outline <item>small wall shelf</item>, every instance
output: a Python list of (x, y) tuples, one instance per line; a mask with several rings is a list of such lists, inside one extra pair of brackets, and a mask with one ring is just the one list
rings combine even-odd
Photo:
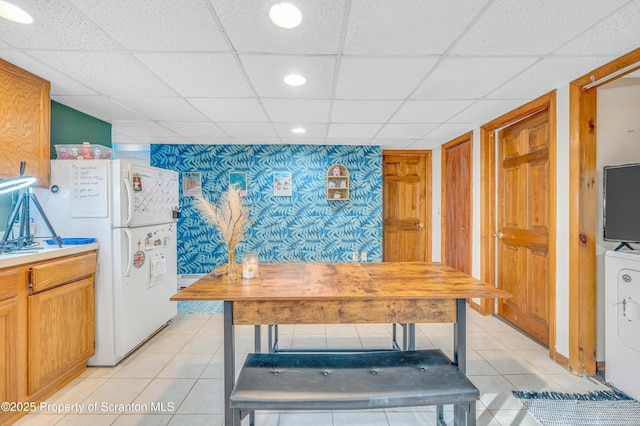
[(328, 169), (326, 181), (326, 196), (327, 200), (348, 200), (350, 195), (350, 187), (349, 172), (345, 166), (338, 164), (334, 164)]

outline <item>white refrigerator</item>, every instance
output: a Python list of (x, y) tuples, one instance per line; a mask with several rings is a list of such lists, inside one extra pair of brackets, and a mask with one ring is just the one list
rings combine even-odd
[[(96, 238), (99, 244), (95, 291), (96, 313), (96, 329), (95, 354), (87, 363), (96, 366), (114, 366), (169, 322), (177, 313), (176, 303), (169, 300), (177, 288), (176, 212), (179, 204), (178, 177), (177, 172), (119, 160), (51, 160), (51, 187), (47, 190), (35, 190), (37, 197), (55, 232), (62, 238)], [(38, 226), (40, 235), (47, 227)]]

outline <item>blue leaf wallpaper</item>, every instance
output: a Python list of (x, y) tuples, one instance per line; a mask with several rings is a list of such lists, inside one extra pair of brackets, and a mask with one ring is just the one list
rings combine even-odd
[[(216, 204), (218, 196), (228, 188), (230, 172), (247, 173), (247, 195), (244, 201), (250, 208), (251, 223), (243, 241), (238, 248), (238, 260), (242, 259), (242, 252), (258, 252), (260, 262), (268, 263), (287, 262), (351, 262), (354, 251), (367, 252), (369, 262), (382, 262), (382, 151), (380, 146), (316, 145), (151, 145), (151, 165), (180, 172), (200, 172), (202, 176), (202, 194)], [(216, 228), (204, 220), (193, 204), (193, 198), (181, 196), (182, 215), (178, 222), (178, 274), (206, 273), (227, 262), (227, 253)], [(349, 200), (326, 200), (326, 173), (332, 164), (342, 164), (349, 170), (351, 186)], [(293, 196), (273, 196), (273, 172), (292, 172)]]

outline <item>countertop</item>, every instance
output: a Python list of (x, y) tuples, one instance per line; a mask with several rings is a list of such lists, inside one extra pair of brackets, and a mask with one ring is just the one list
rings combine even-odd
[(42, 248), (31, 248), (8, 253), (0, 253), (0, 269), (30, 263), (51, 259), (58, 257), (67, 256), (86, 252), (98, 249), (100, 244), (96, 243), (77, 245), (64, 245), (60, 248), (55, 245), (48, 245), (44, 243), (38, 247)]

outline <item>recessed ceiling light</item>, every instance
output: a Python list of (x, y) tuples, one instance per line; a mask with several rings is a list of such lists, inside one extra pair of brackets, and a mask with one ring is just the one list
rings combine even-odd
[(306, 133), (306, 130), (304, 128), (300, 127), (297, 127), (292, 129), (292, 132), (298, 134), (302, 134)]
[(301, 75), (297, 74), (290, 74), (286, 76), (285, 76), (283, 80), (287, 85), (294, 86), (300, 86), (305, 84), (306, 82), (306, 78)]
[(10, 3), (4, 1), (0, 1), (0, 17), (10, 20), (17, 23), (28, 24), (33, 23), (33, 18), (26, 12), (20, 8)]
[(302, 17), (300, 10), (292, 4), (284, 2), (280, 2), (272, 6), (269, 11), (269, 16), (273, 23), (281, 27), (288, 29), (297, 27), (301, 23)]

